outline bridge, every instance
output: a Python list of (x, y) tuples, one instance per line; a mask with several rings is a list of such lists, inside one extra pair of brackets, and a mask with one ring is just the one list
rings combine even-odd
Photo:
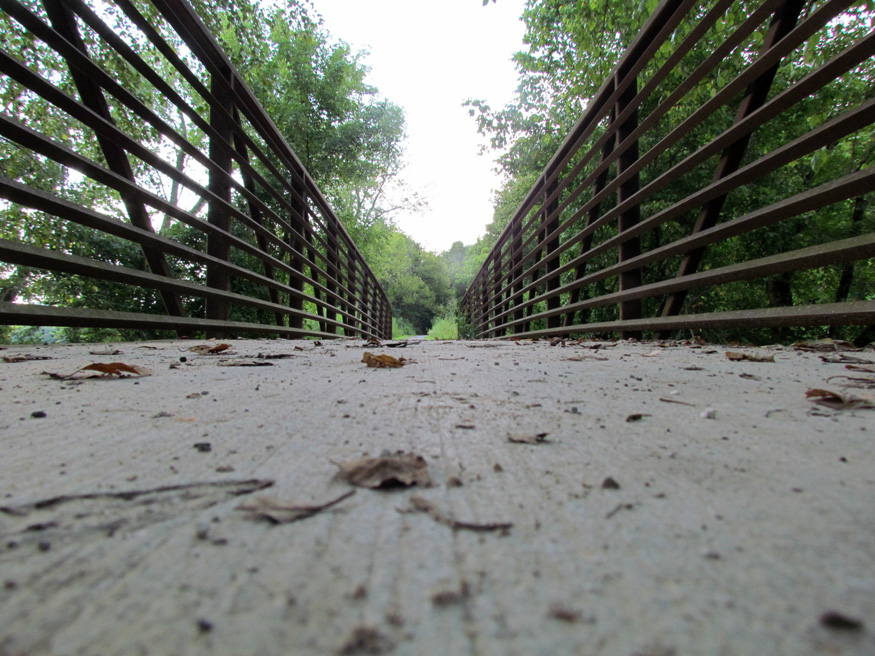
[[(465, 341), (391, 342), (392, 311), (386, 293), (320, 189), (200, 18), (184, 0), (0, 2), (9, 29), (0, 52), (3, 83), (39, 110), (26, 117), (0, 113), (3, 146), (29, 156), (33, 169), (3, 166), (0, 207), (20, 237), (0, 239), (0, 263), (113, 284), (142, 308), (126, 312), (95, 306), (0, 302), (0, 324), (148, 329), (156, 339), (127, 344), (14, 346), (3, 349), (0, 481), (0, 654), (440, 654), (871, 654), (875, 648), (874, 503), (872, 417), (875, 355), (838, 338), (756, 348), (708, 343), (701, 331), (858, 326), (863, 339), (875, 323), (875, 299), (852, 299), (849, 280), (868, 272), (875, 249), (867, 208), (875, 190), (875, 167), (815, 167), (839, 147), (871, 148), (875, 98), (835, 98), (827, 111), (812, 111), (835, 79), (853, 75), (875, 55), (875, 31), (809, 66), (805, 53), (824, 44), (853, 2), (756, 1), (730, 22), (731, 0), (709, 4), (664, 0), (641, 28), (507, 224), (460, 303)], [(75, 253), (45, 247), (36, 231), (64, 223), (81, 229), (84, 245)], [(88, 248), (93, 239), (139, 250), (142, 269), (106, 262)], [(45, 182), (40, 166), (107, 194), (109, 205)], [(793, 275), (822, 276), (819, 298), (794, 299), (781, 284)], [(714, 311), (700, 301), (705, 293), (735, 299), (745, 284), (761, 289), (741, 306)], [(188, 227), (183, 239), (155, 232), (157, 216)], [(736, 244), (760, 243), (757, 257), (738, 261)], [(796, 131), (776, 133), (773, 121), (790, 116)], [(830, 230), (817, 229), (819, 216), (843, 217)], [(110, 75), (103, 64), (111, 58), (126, 75)], [(720, 65), (729, 59), (738, 73), (727, 79)]]

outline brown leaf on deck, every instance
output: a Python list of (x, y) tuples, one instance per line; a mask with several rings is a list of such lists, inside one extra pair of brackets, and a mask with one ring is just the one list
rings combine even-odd
[(731, 351), (726, 351), (726, 357), (732, 361), (741, 361), (758, 362), (762, 363), (767, 362), (775, 362), (773, 354), (767, 356)]
[(852, 371), (856, 371), (870, 373), (875, 373), (875, 365), (865, 365), (847, 364), (845, 368)]
[(220, 353), (232, 347), (232, 345), (227, 343), (221, 343), (216, 345), (202, 344), (193, 346), (188, 348), (187, 350), (201, 355), (211, 355)]
[(822, 405), (835, 409), (875, 409), (875, 398), (865, 397), (859, 397), (849, 394), (823, 389), (809, 389), (806, 393), (806, 397)]
[(21, 355), (3, 356), (3, 361), (9, 363), (16, 363), (30, 361), (50, 360), (54, 358), (47, 356), (42, 356), (27, 354), (19, 354)]
[(546, 437), (549, 433), (544, 432), (536, 434), (524, 433), (514, 433), (508, 435), (508, 441), (512, 443), (520, 443), (536, 445), (539, 444), (547, 443)]
[(831, 352), (838, 351), (860, 351), (862, 349), (845, 340), (837, 340), (826, 338), (828, 339), (810, 340), (791, 344), (796, 350), (809, 351)]
[(426, 514), (434, 520), (439, 523), (449, 527), (454, 530), (468, 530), (482, 532), (500, 531), (505, 532), (513, 527), (513, 523), (509, 522), (487, 523), (475, 523), (458, 520), (446, 514), (441, 511), (429, 501), (419, 496), (413, 496), (410, 500), (411, 506), (409, 510), (400, 510), (400, 512), (421, 512)]
[(112, 363), (95, 363), (82, 367), (79, 371), (95, 371), (105, 375), (111, 375), (123, 377), (127, 374), (139, 376), (150, 376), (152, 372), (145, 368), (134, 365), (129, 365), (119, 362)]
[(875, 365), (874, 361), (856, 356), (852, 356), (844, 354), (838, 354), (834, 356), (819, 356), (824, 363), (837, 364), (848, 364)]
[(97, 351), (89, 351), (89, 354), (93, 355), (102, 356), (109, 356), (120, 355), (124, 353), (120, 350), (116, 349), (110, 349), (108, 348), (103, 350)]
[(369, 352), (364, 352), (362, 360), (368, 367), (383, 368), (398, 368), (403, 367), (406, 363), (405, 358), (397, 358), (387, 355), (375, 355)]
[(425, 459), (416, 454), (400, 452), (396, 454), (370, 458), (363, 458), (334, 464), (340, 468), (340, 475), (350, 483), (354, 485), (373, 489), (416, 485), (427, 487), (432, 485)]
[(317, 505), (301, 505), (285, 503), (266, 497), (256, 497), (241, 504), (236, 509), (248, 512), (257, 517), (265, 519), (270, 522), (276, 524), (290, 523), (310, 517), (337, 504), (355, 494), (355, 490), (351, 490), (338, 497), (325, 503)]

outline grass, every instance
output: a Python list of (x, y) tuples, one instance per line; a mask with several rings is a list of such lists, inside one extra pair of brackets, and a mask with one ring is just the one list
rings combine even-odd
[(431, 328), (428, 333), (428, 337), (432, 339), (458, 339), (459, 334), (457, 321), (452, 317), (442, 317), (444, 318), (435, 319)]

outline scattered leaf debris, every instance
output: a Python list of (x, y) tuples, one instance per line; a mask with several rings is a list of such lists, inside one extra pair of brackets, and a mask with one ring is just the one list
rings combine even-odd
[(362, 360), (368, 367), (381, 368), (399, 368), (404, 366), (408, 361), (404, 358), (396, 358), (385, 354), (375, 355), (369, 352), (364, 352)]
[(193, 448), (202, 453), (207, 453), (212, 451), (211, 443), (207, 442), (199, 442), (193, 444)]
[(620, 503), (616, 507), (606, 514), (606, 519), (610, 519), (619, 512), (623, 510), (630, 510), (634, 509), (635, 505), (631, 503)]
[(806, 393), (806, 397), (812, 400), (816, 403), (835, 409), (871, 409), (875, 408), (875, 398), (865, 397), (860, 397), (845, 393), (824, 389), (814, 388), (816, 389), (809, 389)]
[(791, 345), (797, 350), (806, 351), (818, 351), (822, 352), (837, 351), (860, 351), (862, 349), (845, 340), (837, 340), (826, 338), (827, 339), (812, 340), (795, 343)]
[[(152, 375), (152, 373), (148, 368), (117, 362), (111, 363), (93, 363), (85, 366), (77, 370), (70, 374), (61, 374), (45, 371), (41, 373), (57, 380), (67, 380), (77, 378), (116, 376), (122, 378), (133, 376), (143, 377)], [(85, 371), (86, 375), (78, 375)]]
[(863, 629), (864, 625), (863, 621), (839, 612), (831, 610), (823, 613), (819, 619), (820, 624), (827, 628), (839, 630), (858, 631)]
[(574, 623), (583, 622), (594, 623), (595, 618), (586, 618), (581, 611), (572, 608), (563, 604), (555, 603), (550, 606), (547, 617), (568, 623)]
[(247, 501), (237, 507), (238, 510), (246, 511), (257, 517), (262, 518), (274, 524), (282, 524), (295, 522), (310, 517), (331, 507), (354, 495), (356, 491), (350, 490), (338, 497), (322, 504), (314, 505), (305, 505), (291, 504), (260, 496)]
[(89, 355), (104, 356), (111, 356), (122, 355), (123, 351), (116, 349), (107, 348), (107, 349), (95, 351), (89, 351)]
[(759, 355), (734, 351), (726, 351), (726, 357), (731, 361), (744, 361), (761, 363), (770, 362), (775, 362), (774, 355)]
[(50, 360), (54, 358), (48, 356), (44, 356), (28, 354), (21, 354), (19, 355), (3, 356), (3, 361), (9, 363), (17, 363), (29, 361)]
[(442, 512), (433, 504), (429, 501), (419, 496), (414, 496), (410, 498), (410, 508), (405, 510), (399, 510), (399, 512), (421, 512), (426, 514), (435, 521), (449, 527), (454, 530), (469, 530), (479, 532), (486, 532), (497, 531), (506, 532), (513, 527), (513, 523), (509, 522), (483, 523), (475, 523), (458, 520)]
[(529, 433), (513, 433), (508, 435), (508, 441), (512, 443), (521, 443), (534, 445), (548, 443), (549, 441), (545, 438), (550, 434), (546, 432), (545, 432), (535, 434)]
[(608, 476), (604, 480), (601, 485), (601, 489), (613, 490), (617, 490), (622, 489), (620, 485), (613, 477)]
[(400, 452), (399, 453), (369, 458), (363, 458), (339, 463), (331, 461), (340, 469), (339, 474), (351, 484), (372, 489), (418, 485), (422, 487), (428, 487), (432, 485), (425, 459), (417, 454)]
[(125, 501), (130, 501), (143, 496), (182, 491), (196, 495), (199, 489), (208, 488), (226, 488), (228, 496), (240, 496), (261, 490), (274, 485), (274, 481), (267, 479), (248, 479), (246, 480), (222, 480), (163, 486), (147, 489), (88, 493), (56, 496), (17, 506), (0, 506), (0, 513), (21, 517), (27, 516), (31, 512), (55, 507), (65, 503), (85, 500), (106, 499), (119, 499)]
[(394, 646), (392, 642), (375, 628), (371, 627), (361, 626), (355, 628), (350, 636), (345, 642), (338, 652), (342, 656), (353, 656), (361, 654), (376, 655), (382, 654), (392, 650)]
[(668, 397), (660, 397), (658, 401), (683, 405), (691, 407), (696, 407), (696, 405), (694, 404), (679, 400)]
[(875, 365), (873, 361), (868, 359), (839, 353), (839, 354), (832, 356), (819, 356), (824, 363), (833, 364), (846, 364), (869, 365)]
[(274, 366), (272, 362), (267, 361), (251, 360), (239, 359), (241, 360), (227, 360), (219, 362), (219, 366), (234, 367), (257, 367)]
[(643, 418), (653, 416), (648, 413), (633, 413), (626, 417), (625, 421), (629, 423), (634, 422), (641, 421)]
[(296, 357), (294, 353), (286, 353), (266, 354), (260, 353), (255, 356), (257, 360), (258, 359), (266, 359), (270, 360), (277, 359), (286, 359)]
[(201, 355), (213, 355), (224, 352), (232, 347), (232, 345), (227, 343), (221, 343), (216, 345), (202, 344), (188, 347), (188, 351)]

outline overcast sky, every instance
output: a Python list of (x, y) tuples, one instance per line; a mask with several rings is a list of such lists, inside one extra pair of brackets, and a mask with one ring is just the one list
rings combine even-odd
[(411, 187), (426, 197), (430, 209), (419, 215), (397, 217), (398, 226), (427, 249), (438, 252), (448, 249), (454, 241), (473, 244), (492, 218), (492, 193), (499, 185), (491, 155), (478, 156), (478, 145), (484, 141), (476, 132), (475, 123), (462, 104), (468, 98), (484, 99), (495, 109), (510, 101), (518, 79), (510, 57), (522, 48), (523, 24), (519, 21), (525, 0), (503, 0), (483, 6), (480, 0), (315, 0), (316, 10), (323, 15), (326, 29), (336, 38), (347, 42), (356, 50), (370, 51), (364, 62), (372, 69), (368, 79), (386, 98), (404, 108), (407, 120), (406, 169), (403, 175)]

